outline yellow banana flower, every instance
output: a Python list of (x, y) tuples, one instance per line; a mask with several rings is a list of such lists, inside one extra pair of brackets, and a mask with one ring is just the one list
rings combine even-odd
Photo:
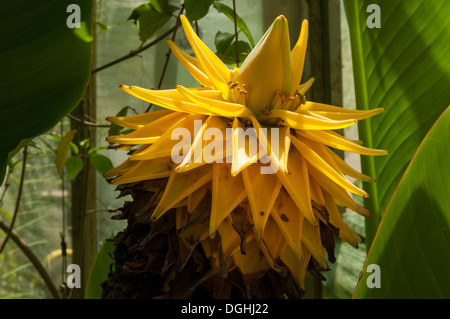
[[(291, 52), (287, 20), (282, 16), (278, 17), (249, 55), (240, 68), (230, 69), (200, 40), (185, 17), (181, 16), (182, 25), (196, 57), (189, 56), (168, 39), (172, 52), (199, 83), (201, 87), (189, 88), (178, 85), (174, 90), (150, 90), (134, 86), (120, 86), (124, 91), (142, 100), (162, 106), (164, 110), (126, 117), (109, 117), (110, 122), (135, 130), (127, 135), (107, 137), (108, 142), (119, 144), (118, 148), (126, 148), (133, 144), (139, 146), (125, 162), (105, 174), (113, 185), (163, 179), (152, 201), (154, 208), (151, 220), (156, 220), (165, 214), (175, 214), (180, 238), (189, 248), (200, 244), (211, 261), (213, 269), (222, 275), (237, 268), (245, 278), (259, 276), (270, 269), (291, 274), (300, 289), (304, 290), (305, 272), (311, 268), (324, 270), (328, 269), (325, 251), (329, 261), (334, 262), (330, 246), (325, 241), (330, 232), (356, 248), (361, 238), (343, 222), (337, 206), (347, 207), (359, 214), (369, 216), (368, 211), (356, 203), (347, 192), (366, 197), (367, 193), (350, 182), (347, 176), (366, 181), (375, 181), (370, 177), (359, 173), (337, 156), (329, 147), (366, 155), (386, 155), (388, 151), (369, 149), (332, 131), (354, 125), (358, 121), (383, 112), (383, 108), (366, 111), (353, 110), (307, 101), (305, 94), (312, 84), (313, 78), (301, 84), (308, 34), (308, 22), (304, 20), (297, 43)], [(198, 209), (209, 211), (209, 221), (194, 222), (194, 218)]]

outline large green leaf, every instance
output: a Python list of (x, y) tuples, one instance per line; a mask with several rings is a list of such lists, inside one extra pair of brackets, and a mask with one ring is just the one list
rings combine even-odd
[[(354, 293), (354, 298), (450, 298), (450, 277), (448, 273), (450, 265), (450, 113), (449, 106), (424, 139), (407, 169), (392, 198), (385, 213), (367, 258), (362, 276)], [(367, 267), (373, 264), (379, 265), (379, 278), (380, 288), (369, 288), (366, 281), (373, 282), (375, 272), (367, 271)]]
[[(364, 187), (371, 197), (364, 202), (374, 218), (366, 221), (366, 238), (368, 246), (375, 235), (378, 225), (392, 195), (404, 171), (421, 141), (432, 125), (450, 102), (450, 19), (450, 1), (431, 1), (413, 0), (407, 1), (375, 0), (344, 0), (350, 30), (357, 108), (364, 109), (379, 107), (385, 107), (387, 111), (373, 118), (358, 122), (360, 137), (369, 147), (387, 149), (391, 155), (378, 157), (362, 156), (361, 162), (363, 171), (377, 180), (375, 184), (365, 183)], [(372, 21), (370, 4), (378, 4), (381, 21), (380, 28), (369, 28), (366, 23), (368, 18)]]
[[(22, 140), (30, 139), (47, 131), (78, 104), (82, 97), (89, 79), (90, 74), (92, 47), (92, 0), (75, 0), (67, 1), (55, 0), (45, 1), (24, 0), (20, 1), (0, 1), (0, 126), (2, 130), (0, 146), (0, 184), (3, 180), (8, 154), (15, 150)], [(79, 11), (79, 28), (69, 28), (67, 23), (77, 23), (76, 16)], [(68, 7), (72, 5), (78, 5), (79, 10)]]
[(113, 270), (113, 262), (114, 264), (113, 256), (115, 247), (113, 243), (109, 241), (105, 241), (101, 247), (98, 253), (93, 266), (90, 273), (85, 294), (85, 299), (101, 299), (102, 295), (102, 284), (108, 277), (109, 272)]

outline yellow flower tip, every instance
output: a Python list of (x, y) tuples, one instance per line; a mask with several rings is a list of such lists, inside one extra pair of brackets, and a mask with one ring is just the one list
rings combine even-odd
[(287, 19), (283, 16), (285, 15), (280, 15), (274, 20), (276, 21), (280, 21), (284, 23), (285, 22), (287, 22)]
[(236, 82), (242, 85), (246, 85), (248, 94), (247, 99), (247, 105), (255, 114), (259, 114), (261, 110), (269, 105), (275, 93), (278, 91), (283, 94), (290, 94), (293, 86), (293, 71), (290, 53), (290, 46), (288, 24), (285, 17), (280, 16), (275, 19), (271, 26), (248, 56), (240, 68), (236, 77)]

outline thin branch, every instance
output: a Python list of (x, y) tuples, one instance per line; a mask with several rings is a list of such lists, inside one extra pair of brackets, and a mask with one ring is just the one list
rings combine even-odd
[(86, 121), (78, 118), (70, 114), (68, 114), (67, 117), (83, 124), (84, 125), (95, 127), (104, 128), (109, 128), (110, 126), (111, 125), (105, 124), (99, 124), (91, 122)]
[(8, 167), (6, 174), (6, 176), (4, 180), (4, 188), (2, 194), (0, 196), (0, 208), (3, 204), (4, 197), (6, 193), (9, 186), (9, 177), (11, 173), (11, 169), (9, 168)]
[(26, 243), (17, 233), (16, 231), (12, 230), (12, 226), (6, 224), (0, 216), (0, 227), (3, 231), (8, 233), (13, 241), (17, 246), (26, 256), (41, 276), (48, 289), (49, 289), (54, 299), (60, 299), (61, 297), (49, 274), (39, 260)]
[(236, 7), (235, 0), (233, 0), (233, 5), (234, 23), (235, 37), (236, 55), (236, 66), (239, 67), (239, 61), (240, 63), (239, 56), (239, 50), (238, 35), (237, 24), (237, 20)]
[(40, 136), (38, 136), (38, 139), (48, 148), (54, 153), (56, 153), (56, 149), (54, 148), (48, 143)]
[(176, 25), (169, 30), (153, 41), (148, 44), (144, 46), (142, 46), (135, 50), (130, 51), (130, 53), (124, 56), (106, 64), (95, 69), (91, 71), (91, 74), (93, 74), (103, 70), (121, 62), (136, 56), (137, 55), (143, 51), (153, 46), (159, 42), (164, 39), (170, 34), (178, 27)]
[(19, 186), (18, 193), (16, 201), (14, 213), (12, 218), (10, 227), (0, 249), (0, 254), (1, 254), (5, 247), (7, 242), (9, 239), (11, 235), (18, 213), (22, 194), (23, 190), (25, 174), (26, 169), (27, 151), (27, 147), (26, 145), (23, 149), (22, 169), (20, 181)]

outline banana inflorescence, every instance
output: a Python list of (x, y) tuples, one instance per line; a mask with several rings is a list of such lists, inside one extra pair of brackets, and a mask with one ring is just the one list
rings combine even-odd
[[(305, 94), (312, 84), (313, 78), (301, 84), (308, 32), (308, 21), (304, 21), (297, 43), (291, 52), (290, 47), (287, 20), (282, 16), (277, 18), (240, 68), (229, 69), (196, 35), (186, 18), (181, 16), (182, 25), (195, 54), (195, 58), (181, 51), (172, 41), (167, 40), (172, 52), (202, 86), (194, 88), (186, 88), (179, 85), (174, 90), (150, 90), (133, 86), (120, 86), (124, 91), (138, 98), (163, 107), (163, 110), (125, 117), (109, 117), (108, 121), (133, 130), (130, 134), (107, 137), (108, 141), (121, 149), (137, 146), (127, 160), (106, 174), (112, 184), (123, 184), (154, 180), (154, 194), (149, 203), (153, 212), (148, 221), (155, 222), (166, 214), (175, 214), (177, 233), (184, 252), (178, 261), (181, 267), (196, 247), (201, 246), (216, 273), (225, 278), (231, 270), (238, 269), (244, 278), (251, 280), (271, 270), (292, 275), (300, 289), (304, 289), (304, 277), (307, 270), (318, 273), (328, 268), (327, 260), (334, 262), (334, 237), (339, 237), (356, 248), (361, 239), (342, 219), (338, 207), (346, 207), (364, 216), (369, 216), (369, 212), (354, 201), (349, 192), (364, 197), (369, 195), (348, 180), (347, 176), (360, 180), (374, 182), (372, 178), (355, 170), (334, 153), (331, 148), (367, 155), (386, 155), (386, 151), (366, 148), (356, 141), (349, 140), (333, 131), (353, 125), (358, 121), (383, 112), (383, 107), (366, 111), (348, 109), (307, 101)], [(256, 150), (251, 147), (249, 141), (256, 141)]]

